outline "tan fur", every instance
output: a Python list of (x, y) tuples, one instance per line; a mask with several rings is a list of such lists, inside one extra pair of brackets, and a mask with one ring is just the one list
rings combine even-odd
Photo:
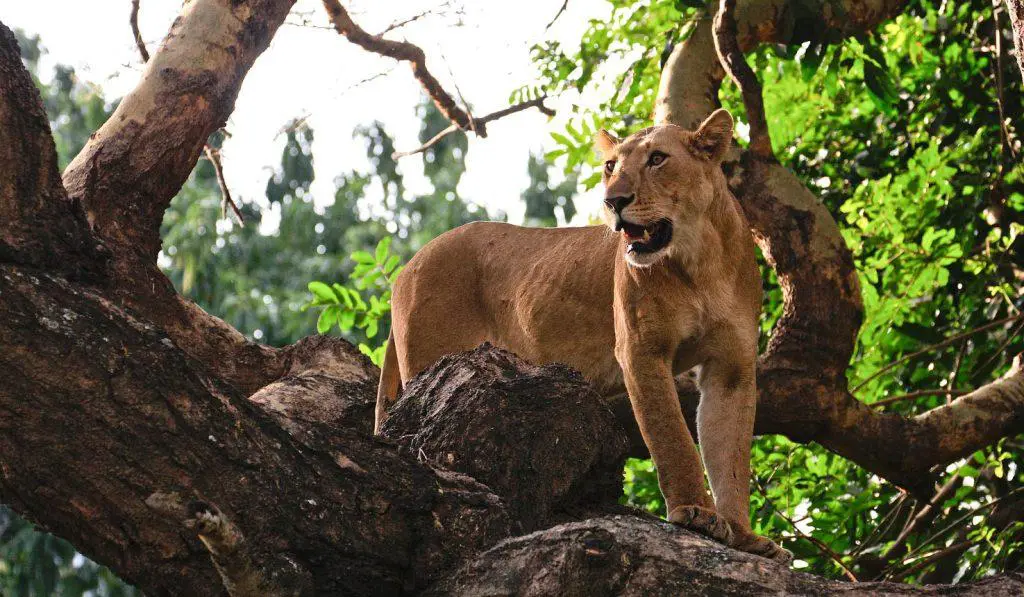
[[(663, 250), (652, 254), (627, 254), (625, 235), (605, 226), (550, 229), (523, 228), (499, 223), (473, 223), (448, 232), (425, 246), (397, 279), (393, 295), (393, 330), (381, 379), (375, 422), (378, 431), (400, 385), (446, 354), (468, 350), (487, 340), (536, 363), (563, 362), (579, 370), (603, 393), (628, 392), (638, 424), (656, 465), (670, 520), (746, 550), (784, 561), (788, 554), (769, 540), (752, 534), (748, 520), (749, 460), (756, 398), (755, 365), (762, 291), (753, 242), (743, 215), (721, 172), (720, 160), (732, 137), (732, 117), (720, 109), (693, 132), (666, 124), (635, 133), (621, 142), (602, 130), (595, 142), (609, 166), (604, 177), (607, 197), (633, 196), (634, 200), (621, 210), (621, 219), (644, 226), (665, 217), (673, 223), (672, 240)], [(699, 365), (702, 397), (696, 421), (714, 500), (704, 487), (704, 468), (682, 415), (672, 377)], [(649, 160), (654, 150), (668, 156), (658, 165)], [(606, 207), (609, 226), (614, 226), (615, 213)]]

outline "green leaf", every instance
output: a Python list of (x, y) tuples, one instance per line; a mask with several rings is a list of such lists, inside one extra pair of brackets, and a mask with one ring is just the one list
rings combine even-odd
[(387, 257), (391, 241), (391, 237), (384, 237), (377, 245), (375, 251), (376, 263), (381, 264), (384, 262)]
[(400, 257), (397, 255), (392, 255), (387, 261), (383, 267), (383, 271), (386, 275), (393, 271), (395, 267), (397, 267), (400, 261)]
[(360, 264), (367, 264), (372, 265), (374, 262), (374, 256), (369, 253), (370, 252), (359, 250), (361, 251), (356, 251), (351, 254), (351, 259)]
[(371, 319), (368, 323), (366, 328), (365, 333), (368, 338), (372, 338), (376, 336), (378, 332), (378, 323), (376, 319)]
[(345, 311), (341, 313), (338, 319), (338, 325), (341, 330), (346, 332), (352, 329), (355, 321), (356, 313), (353, 311)]
[(308, 284), (309, 291), (315, 295), (317, 299), (324, 302), (324, 304), (335, 304), (339, 302), (334, 293), (328, 285), (322, 282), (317, 281), (313, 281)]
[(317, 320), (317, 331), (321, 334), (326, 334), (331, 329), (338, 319), (339, 308), (336, 306), (332, 306), (323, 310)]
[(351, 309), (355, 305), (352, 299), (349, 295), (350, 291), (346, 288), (337, 283), (332, 284), (332, 288), (337, 296), (341, 298), (347, 308)]

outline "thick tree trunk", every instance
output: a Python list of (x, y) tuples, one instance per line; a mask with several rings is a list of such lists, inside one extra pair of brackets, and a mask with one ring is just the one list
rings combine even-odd
[[(854, 592), (852, 586), (822, 581), (722, 547), (614, 504), (628, 434), (579, 376), (559, 366), (536, 367), (491, 347), (444, 359), (409, 385), (381, 439), (369, 434), (377, 370), (345, 342), (316, 337), (279, 350), (257, 345), (178, 295), (155, 265), (160, 218), (187, 176), (209, 134), (226, 121), (244, 76), (286, 16), (292, 0), (192, 0), (148, 66), (142, 81), (60, 178), (44, 112), (8, 29), (0, 29), (0, 498), (153, 595), (217, 595), (227, 584), (238, 594), (508, 594), (532, 590), (558, 594), (671, 592), (735, 594), (757, 591)], [(861, 315), (856, 276), (834, 221), (790, 172), (736, 153), (727, 164), (731, 182), (783, 286), (786, 309), (759, 368), (759, 430), (820, 442), (898, 483), (917, 485), (930, 468), (1021, 430), (1024, 393), (1019, 373), (916, 419), (877, 415), (848, 395), (844, 374)], [(659, 106), (668, 119), (687, 125), (709, 112), (722, 76), (708, 29), (702, 24), (669, 62)], [(740, 2), (737, 12), (740, 46), (795, 41), (817, 22), (786, 25), (798, 2)], [(819, 25), (847, 34), (872, 26), (901, 8), (902, 2), (848, 0), (840, 19), (824, 3)], [(957, 591), (1024, 591), (1020, 577), (1009, 576)]]

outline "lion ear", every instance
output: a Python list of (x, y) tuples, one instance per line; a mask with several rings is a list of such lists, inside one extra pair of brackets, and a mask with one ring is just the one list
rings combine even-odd
[(691, 142), (693, 149), (702, 156), (713, 161), (720, 161), (724, 156), (732, 140), (734, 123), (731, 113), (724, 109), (718, 109), (709, 116), (705, 120), (694, 133)]
[(606, 154), (619, 144), (620, 140), (606, 130), (602, 129), (596, 133), (594, 140), (594, 146), (596, 150), (602, 154)]

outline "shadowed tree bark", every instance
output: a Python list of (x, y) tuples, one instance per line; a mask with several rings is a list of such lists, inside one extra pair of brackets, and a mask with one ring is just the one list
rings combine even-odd
[(1022, 79), (1024, 79), (1024, 0), (1006, 0), (1006, 3), (1010, 18), (1014, 35), (1014, 44), (1018, 63), (1021, 73)]
[[(229, 116), (243, 78), (291, 9), (291, 0), (192, 0), (148, 64), (141, 81), (60, 178), (45, 114), (10, 31), (0, 24), (0, 396), (0, 499), (153, 595), (250, 595), (512, 594), (749, 593), (753, 590), (850, 594), (851, 586), (818, 579), (724, 547), (613, 504), (633, 419), (618, 415), (620, 402), (603, 400), (563, 366), (534, 366), (491, 346), (444, 359), (409, 384), (381, 439), (370, 435), (377, 370), (344, 341), (316, 337), (279, 350), (250, 343), (238, 331), (179, 296), (156, 266), (161, 215), (192, 169), (207, 138)], [(844, 378), (862, 311), (853, 262), (829, 214), (795, 176), (769, 158), (736, 150), (725, 166), (730, 182), (783, 288), (786, 308), (759, 366), (759, 431), (819, 443), (906, 487), (920, 488), (930, 469), (1022, 430), (1024, 386), (1020, 371), (915, 419), (874, 413), (851, 397)], [(795, 43), (821, 29), (841, 37), (873, 27), (902, 9), (903, 2), (845, 0), (841, 17), (823, 2), (817, 12), (783, 1), (737, 3), (737, 47), (745, 52), (760, 43)], [(723, 76), (708, 19), (673, 53), (662, 82), (658, 119), (690, 126), (712, 110)], [(1020, 594), (1022, 577), (1010, 575), (944, 593)], [(930, 589), (884, 586), (893, 594), (937, 592)], [(682, 392), (689, 409), (695, 395)]]

